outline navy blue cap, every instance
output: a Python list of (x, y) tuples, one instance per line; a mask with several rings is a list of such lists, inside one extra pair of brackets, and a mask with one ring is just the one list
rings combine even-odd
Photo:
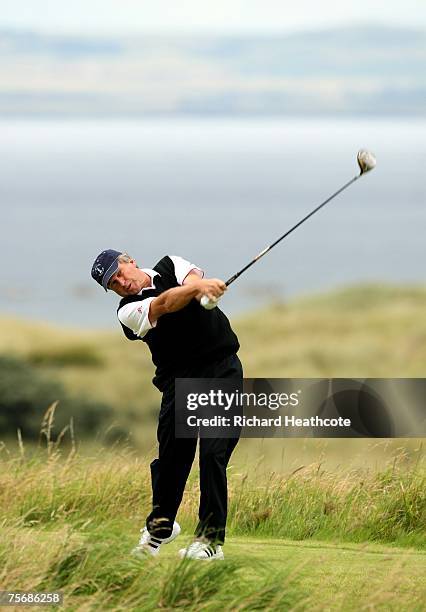
[(112, 276), (117, 272), (119, 266), (118, 257), (123, 253), (112, 249), (108, 249), (100, 253), (97, 257), (92, 267), (91, 275), (107, 292), (107, 285)]

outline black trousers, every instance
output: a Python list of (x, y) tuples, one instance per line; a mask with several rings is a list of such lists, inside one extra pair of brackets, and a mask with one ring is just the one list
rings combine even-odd
[[(197, 439), (175, 438), (175, 379), (171, 379), (163, 393), (157, 433), (159, 448), (159, 457), (151, 463), (151, 472), (153, 496), (153, 508), (145, 523), (150, 533), (160, 538), (165, 538), (170, 536), (175, 518), (183, 496), (184, 490), (196, 453)], [(225, 539), (225, 531), (227, 515), (227, 482), (226, 467), (239, 438), (221, 438), (213, 439), (201, 438), (199, 450), (200, 488), (199, 521), (196, 530), (196, 537), (203, 536), (216, 543), (223, 543)], [(243, 375), (241, 362), (235, 354), (219, 362), (197, 366), (185, 373), (186, 377), (197, 378), (235, 378), (241, 380)]]

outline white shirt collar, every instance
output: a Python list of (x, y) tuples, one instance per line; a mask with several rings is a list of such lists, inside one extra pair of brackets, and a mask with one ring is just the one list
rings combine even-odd
[(145, 287), (140, 290), (139, 295), (142, 294), (143, 290), (146, 290), (155, 288), (154, 284), (153, 279), (156, 275), (159, 275), (160, 274), (152, 269), (142, 268), (144, 269), (140, 269), (149, 276), (151, 280), (151, 286)]

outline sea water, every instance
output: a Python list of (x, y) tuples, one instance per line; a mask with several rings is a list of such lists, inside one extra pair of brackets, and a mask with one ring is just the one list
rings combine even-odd
[(142, 267), (151, 267), (165, 254), (179, 254), (205, 270), (207, 276), (226, 279), (357, 173), (356, 154), (359, 148), (369, 148), (377, 155), (377, 168), (349, 188), (296, 231), (233, 284), (220, 304), (230, 314), (245, 312), (272, 300), (279, 300), (361, 282), (425, 283), (426, 180), (426, 120), (369, 118), (363, 119), (153, 119), (137, 120), (1, 120), (0, 167), (1, 252), (0, 313), (84, 327), (115, 327), (117, 296), (105, 293), (89, 276), (94, 257), (106, 247), (129, 252)]

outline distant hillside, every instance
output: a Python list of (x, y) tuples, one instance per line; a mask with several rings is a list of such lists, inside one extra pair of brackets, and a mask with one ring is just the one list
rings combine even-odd
[(277, 36), (141, 36), (137, 38), (96, 38), (44, 35), (34, 32), (0, 31), (0, 62), (2, 77), (0, 89), (0, 113), (4, 115), (80, 115), (219, 114), (237, 115), (322, 114), (424, 114), (426, 87), (426, 32), (373, 26), (364, 26)]
[[(330, 293), (273, 305), (260, 311), (232, 321), (241, 342), (240, 354), (247, 377), (424, 377), (426, 373), (426, 288), (362, 285)], [(147, 346), (126, 341), (119, 332), (66, 330), (58, 327), (5, 318), (0, 318), (0, 356), (21, 358), (43, 373), (62, 382), (70, 392), (82, 394), (89, 399), (107, 403), (116, 408), (118, 421), (124, 413), (141, 413), (151, 418), (157, 413), (160, 394), (150, 385), (154, 370)]]
[[(119, 332), (69, 330), (44, 324), (0, 317), (0, 434), (21, 428), (27, 439), (39, 430), (45, 411), (53, 401), (59, 399), (55, 420), (59, 430), (67, 424), (71, 415), (77, 436), (113, 442), (115, 435), (125, 440), (129, 435), (132, 444), (145, 449), (152, 448), (161, 396), (151, 383), (154, 370), (147, 347), (139, 343), (127, 342)], [(424, 377), (426, 372), (426, 288), (364, 285), (286, 303), (278, 303), (232, 322), (241, 343), (240, 355), (246, 377), (271, 378), (361, 378), (370, 377), (385, 378)], [(278, 447), (271, 445), (271, 462)], [(301, 449), (293, 446), (297, 457)]]

